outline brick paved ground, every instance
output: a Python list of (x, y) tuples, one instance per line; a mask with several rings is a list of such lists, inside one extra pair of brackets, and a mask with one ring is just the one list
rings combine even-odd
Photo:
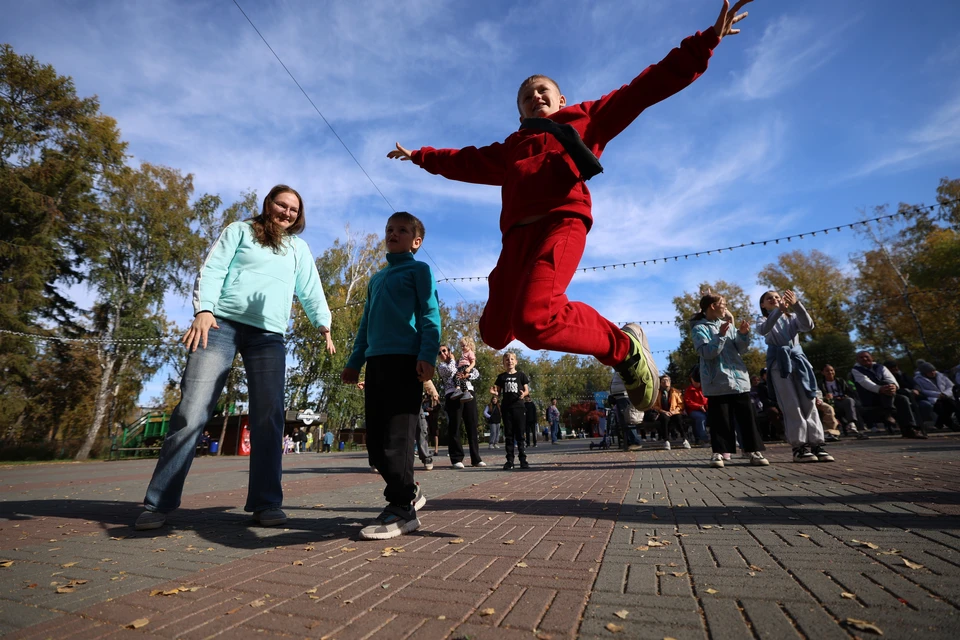
[(582, 440), (533, 449), (531, 471), (500, 472), (501, 459), (488, 454), (489, 467), (456, 472), (443, 462), (433, 472), (416, 474), (429, 499), (416, 534), (378, 543), (357, 540), (360, 523), (380, 512), (381, 479), (368, 471), (363, 454), (286, 456), (284, 484), (289, 522), (285, 528), (258, 528), (238, 507), (245, 497), (245, 459), (199, 458), (188, 480), (183, 506), (160, 531), (136, 532), (130, 529), (154, 461), (0, 467), (0, 559), (13, 563), (0, 569), (0, 633), (13, 638), (226, 637), (423, 638), (869, 638), (872, 632), (856, 629), (847, 619), (871, 622), (889, 638), (960, 638), (960, 436), (938, 435), (925, 442), (881, 438), (835, 445), (836, 464), (791, 464), (787, 446), (770, 446), (771, 467), (755, 468), (738, 461), (720, 471), (706, 467), (706, 449), (630, 453), (589, 451)]

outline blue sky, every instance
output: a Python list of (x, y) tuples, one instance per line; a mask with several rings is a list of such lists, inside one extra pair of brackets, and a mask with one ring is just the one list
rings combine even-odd
[[(886, 0), (794, 3), (756, 0), (739, 34), (720, 44), (705, 75), (681, 93), (647, 110), (605, 150), (603, 174), (591, 180), (595, 220), (582, 266), (621, 262), (707, 249), (853, 221), (873, 205), (931, 202), (940, 177), (960, 177), (960, 4), (946, 0), (902, 4)], [(311, 2), (241, 0), (241, 4), (395, 208), (413, 211), (427, 223), (426, 249), (438, 278), (486, 275), (499, 256), (499, 189), (451, 182), (384, 157), (397, 140), (410, 148), (479, 145), (502, 140), (519, 125), (514, 96), (520, 81), (535, 72), (556, 78), (569, 103), (595, 99), (630, 80), (686, 37), (715, 23), (720, 1), (508, 1)], [(380, 233), (390, 209), (229, 0), (182, 2), (0, 0), (0, 40), (74, 78), (79, 95), (99, 95), (103, 112), (116, 118), (133, 157), (194, 173), (197, 192), (220, 193), (228, 203), (251, 187), (262, 194), (278, 181), (297, 187), (306, 202), (308, 243), (318, 255), (349, 225), (355, 231)], [(756, 273), (785, 249), (820, 249), (843, 263), (864, 246), (851, 231), (790, 244), (738, 251), (689, 261), (576, 275), (568, 294), (593, 305), (613, 321), (672, 319), (672, 298), (706, 280), (726, 279), (759, 296)], [(446, 302), (485, 300), (485, 282), (439, 285)], [(672, 326), (649, 327), (653, 350), (676, 347), (679, 335)], [(191, 315), (187, 300), (169, 299), (167, 314), (181, 321)], [(159, 377), (148, 385), (143, 399), (158, 395)]]

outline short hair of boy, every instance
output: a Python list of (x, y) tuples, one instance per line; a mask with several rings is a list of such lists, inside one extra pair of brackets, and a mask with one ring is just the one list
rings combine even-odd
[[(416, 237), (423, 239), (425, 238), (425, 227), (421, 220), (409, 212), (403, 211), (397, 211), (388, 218), (388, 223), (395, 220), (399, 220), (413, 226)], [(414, 248), (411, 252), (416, 253), (418, 249)]]
[(541, 74), (536, 74), (529, 77), (522, 82), (518, 90), (517, 97), (517, 106), (521, 116), (524, 116), (520, 104), (523, 91), (527, 85), (538, 80), (546, 80), (553, 84), (557, 89), (558, 93), (561, 91), (557, 82), (548, 76)]

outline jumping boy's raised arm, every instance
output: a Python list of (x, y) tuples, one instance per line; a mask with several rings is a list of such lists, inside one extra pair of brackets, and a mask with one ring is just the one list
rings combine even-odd
[(503, 185), (506, 167), (505, 151), (503, 143), (496, 143), (482, 147), (466, 147), (462, 149), (437, 149), (426, 147), (413, 151), (407, 150), (397, 142), (396, 149), (388, 153), (387, 158), (413, 162), (429, 172), (453, 180), (472, 183), (499, 186)]
[(712, 52), (724, 36), (739, 33), (739, 29), (732, 28), (734, 24), (746, 17), (748, 13), (736, 14), (739, 9), (753, 0), (741, 0), (730, 10), (728, 0), (724, 0), (723, 7), (715, 25), (711, 28), (684, 39), (679, 47), (672, 49), (662, 61), (646, 68), (630, 83), (596, 101), (584, 104), (594, 124), (586, 133), (585, 142), (602, 146), (625, 129), (642, 111), (676, 93), (693, 83), (707, 68)]

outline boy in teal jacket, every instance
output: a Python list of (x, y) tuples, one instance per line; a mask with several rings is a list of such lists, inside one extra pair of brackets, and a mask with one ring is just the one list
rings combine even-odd
[(384, 492), (388, 505), (376, 520), (360, 532), (363, 539), (387, 539), (411, 532), (420, 527), (415, 507), (426, 503), (414, 480), (414, 459), (412, 455), (417, 430), (424, 383), (432, 379), (440, 341), (439, 300), (430, 266), (415, 259), (414, 255), (422, 244), (425, 231), (422, 221), (407, 212), (397, 212), (388, 219), (385, 232), (387, 266), (373, 276), (368, 285), (365, 306), (352, 353), (341, 375), (343, 383), (357, 384), (361, 367), (366, 364), (364, 391), (368, 452), (371, 463), (387, 483)]

